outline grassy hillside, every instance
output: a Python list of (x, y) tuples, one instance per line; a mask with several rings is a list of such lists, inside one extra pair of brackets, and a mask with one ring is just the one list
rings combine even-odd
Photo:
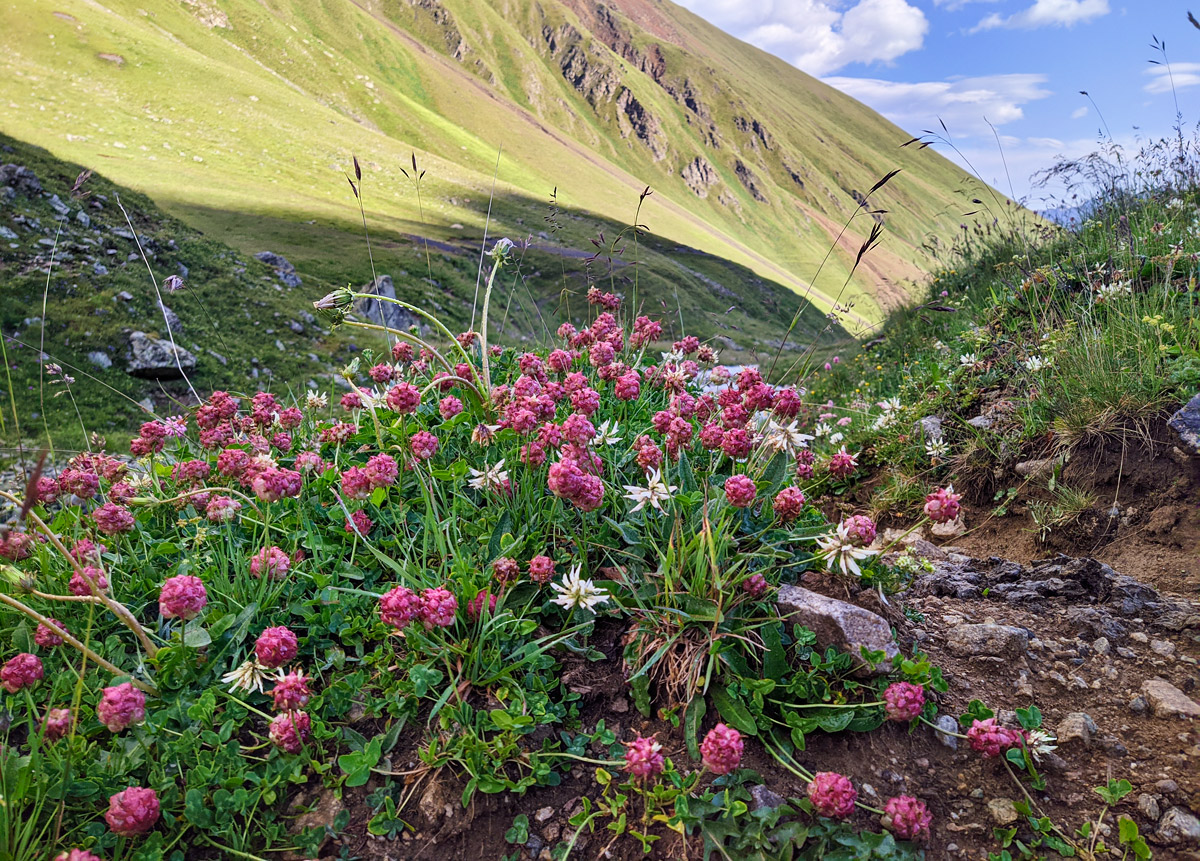
[[(152, 281), (117, 203), (125, 204), (160, 288), (169, 276), (183, 276), (186, 288), (173, 294), (163, 287), (164, 303), (178, 318), (177, 343), (198, 358), (189, 380), (202, 397), (215, 388), (243, 391), (328, 387), (330, 374), (365, 348), (380, 348), (383, 339), (362, 333), (331, 333), (311, 313), (311, 303), (363, 268), (370, 279), (370, 257), (364, 239), (278, 218), (224, 214), (225, 224), (249, 239), (239, 250), (164, 213), (151, 199), (96, 174), (82, 184), (83, 197), (72, 199), (71, 190), (83, 167), (58, 160), (45, 151), (0, 135), (0, 164), (22, 165), (33, 173), (43, 190), (32, 195), (0, 184), (0, 272), (0, 329), (6, 337), (8, 376), (0, 379), (3, 414), (0, 438), (7, 447), (48, 438), (68, 450), (84, 446), (83, 427), (120, 440), (147, 418), (147, 407), (168, 416), (195, 400), (185, 380), (143, 379), (126, 373), (132, 331), (169, 338)], [(624, 293), (652, 313), (663, 316), (667, 343), (687, 332), (709, 340), (727, 362), (756, 361), (762, 345), (778, 341), (781, 321), (801, 316), (791, 344), (835, 344), (847, 336), (789, 290), (727, 260), (652, 236), (638, 242), (622, 239), (623, 254), (604, 255), (589, 263), (585, 252), (551, 246), (518, 249), (519, 264), (507, 272), (493, 299), (493, 329), (515, 342), (544, 342), (562, 319), (583, 323), (588, 309), (582, 294), (593, 280)], [(460, 238), (434, 243), (398, 268), (395, 239), (375, 239), (374, 254), (379, 274), (391, 274), (401, 294), (436, 313), (457, 331), (469, 328), (480, 244)], [(300, 286), (290, 286), (252, 255), (262, 250), (285, 251), (302, 276)], [(622, 225), (560, 209), (546, 225), (582, 225), (615, 241)], [(44, 374), (39, 349), (76, 379), (69, 392)]]
[[(364, 195), (370, 229), (393, 244), (383, 250), (388, 267), (418, 266), (424, 254), (411, 235), (478, 245), (490, 217), (490, 234), (520, 237), (545, 231), (546, 199), (554, 188), (563, 207), (627, 224), (645, 185), (655, 188), (640, 215), (655, 236), (726, 259), (811, 299), (823, 313), (840, 297), (851, 323), (877, 320), (904, 298), (904, 279), (918, 273), (926, 258), (920, 246), (930, 234), (947, 238), (958, 226), (967, 176), (933, 152), (897, 149), (906, 135), (867, 108), (778, 60), (730, 37), (669, 2), (626, 0), (610, 5), (459, 0), (325, 5), (315, 0), (161, 3), (9, 2), (0, 5), (6, 72), (0, 82), (4, 131), (86, 165), (150, 195), (172, 214), (246, 254), (262, 249), (263, 232), (301, 271), (338, 281), (366, 281), (370, 267), (358, 252), (358, 213), (343, 176), (356, 152), (366, 171)], [(858, 200), (885, 172), (904, 170), (871, 200), (887, 224), (884, 242), (842, 291), (855, 253), (874, 221), (859, 211), (839, 248), (814, 281), (821, 260)], [(568, 217), (546, 244), (590, 251), (597, 222)], [(425, 174), (420, 194), (402, 172), (414, 151)]]

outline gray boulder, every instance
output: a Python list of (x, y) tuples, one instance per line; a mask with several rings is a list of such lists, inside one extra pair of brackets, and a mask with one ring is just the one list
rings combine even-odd
[(113, 363), (108, 354), (102, 351), (92, 351), (87, 354), (88, 360), (97, 367), (103, 369), (107, 369), (111, 367)]
[(1028, 635), (1024, 629), (989, 622), (982, 624), (961, 624), (951, 629), (947, 634), (947, 647), (952, 654), (963, 656), (986, 656), (1016, 658), (1025, 653), (1028, 648)]
[[(817, 639), (817, 646), (823, 650), (831, 646), (851, 654), (859, 665), (861, 672), (872, 671), (878, 675), (890, 672), (892, 659), (898, 657), (899, 651), (893, 640), (889, 623), (881, 616), (850, 603), (824, 596), (802, 587), (786, 585), (778, 590), (777, 604), (780, 614), (791, 624), (797, 624), (813, 632)], [(872, 669), (862, 659), (860, 651), (865, 648), (870, 651), (885, 653), (886, 659)]]
[(28, 197), (33, 197), (42, 193), (42, 186), (32, 170), (22, 165), (10, 164), (0, 165), (0, 186), (11, 187), (15, 193)]
[(1171, 428), (1176, 431), (1185, 447), (1195, 454), (1200, 454), (1200, 394), (1198, 394), (1172, 416), (1168, 423)]
[[(353, 310), (356, 315), (369, 321), (395, 330), (406, 331), (416, 324), (423, 332), (427, 327), (422, 325), (418, 317), (407, 310), (393, 303), (374, 299), (359, 299), (354, 302)], [(390, 275), (383, 275), (361, 288), (359, 292), (392, 299), (397, 298), (394, 283)]]
[(300, 287), (302, 282), (293, 265), (284, 256), (266, 251), (255, 254), (256, 259), (260, 260), (273, 268), (280, 282), (289, 287)]
[(197, 361), (195, 356), (185, 349), (172, 345), (169, 341), (159, 339), (137, 330), (129, 335), (129, 359), (126, 370), (133, 376), (155, 379), (178, 379), (182, 374), (195, 368)]

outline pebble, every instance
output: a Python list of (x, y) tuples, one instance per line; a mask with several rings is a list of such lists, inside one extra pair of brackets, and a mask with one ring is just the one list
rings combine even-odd
[(1086, 748), (1091, 745), (1092, 737), (1097, 730), (1097, 726), (1091, 716), (1083, 712), (1076, 712), (1068, 714), (1057, 726), (1056, 733), (1059, 746), (1079, 744)]
[(1143, 683), (1142, 692), (1157, 718), (1200, 718), (1200, 706), (1176, 687), (1161, 679), (1150, 679)]
[(961, 656), (990, 656), (1016, 658), (1025, 653), (1029, 645), (1028, 635), (1025, 630), (1011, 626), (986, 622), (982, 624), (961, 624), (954, 627), (948, 632), (946, 643), (948, 649), (951, 653)]
[(1151, 821), (1157, 822), (1161, 815), (1160, 807), (1154, 796), (1144, 793), (1138, 796), (1137, 806), (1142, 815)]
[(1165, 813), (1160, 822), (1156, 835), (1160, 841), (1169, 845), (1174, 845), (1187, 843), (1194, 844), (1200, 844), (1200, 821), (1194, 815), (1179, 807), (1172, 807)]
[(945, 746), (952, 750), (957, 750), (958, 744), (958, 737), (946, 733), (956, 733), (960, 730), (957, 720), (953, 717), (949, 715), (940, 715), (936, 721), (937, 725), (942, 731), (937, 733), (936, 737)]
[(988, 811), (994, 822), (1000, 825), (1007, 825), (1018, 820), (1019, 815), (1012, 800), (1005, 798), (997, 798), (988, 802)]
[(1175, 644), (1168, 641), (1154, 639), (1150, 643), (1151, 650), (1160, 655), (1167, 657), (1173, 656), (1176, 650)]
[(1145, 644), (1149, 642), (1149, 638), (1148, 635), (1142, 632), (1134, 632), (1129, 635), (1129, 639), (1140, 644)]
[(1148, 708), (1148, 704), (1145, 698), (1141, 696), (1136, 696), (1129, 704), (1129, 709), (1134, 713), (1140, 715), (1145, 713)]
[(549, 805), (538, 810), (535, 814), (536, 821), (540, 822), (544, 822), (551, 818), (554, 814), (554, 808)]
[(1136, 653), (1126, 647), (1117, 647), (1116, 651), (1118, 655), (1123, 658), (1130, 659), (1136, 658)]
[(1104, 637), (1100, 637), (1093, 642), (1092, 647), (1095, 650), (1097, 654), (1106, 655), (1110, 653), (1111, 647), (1109, 640)]

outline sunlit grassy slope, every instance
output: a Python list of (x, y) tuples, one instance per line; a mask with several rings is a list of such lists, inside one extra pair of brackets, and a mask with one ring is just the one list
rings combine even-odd
[[(490, 233), (591, 251), (589, 240), (606, 224), (630, 222), (643, 187), (653, 187), (639, 218), (658, 238), (723, 258), (812, 299), (822, 313), (837, 299), (855, 304), (847, 323), (873, 321), (904, 298), (904, 280), (919, 273), (928, 235), (948, 236), (958, 225), (970, 184), (965, 174), (930, 150), (899, 149), (905, 133), (860, 104), (668, 2), (624, 0), (610, 4), (516, 0), (393, 0), (355, 3), (308, 0), (145, 2), (141, 0), (8, 0), (0, 6), (4, 75), (0, 79), (3, 130), (145, 192), (176, 216), (247, 253), (270, 247), (335, 281), (365, 279), (370, 267), (355, 232), (358, 213), (344, 175), (355, 152), (362, 162), (368, 226), (390, 244), (377, 262), (392, 272), (424, 260), (409, 235), (479, 243), (491, 208)], [(858, 196), (896, 167), (904, 170), (871, 200), (887, 213), (885, 239), (841, 293), (854, 256), (873, 221), (861, 213), (814, 282), (814, 274)], [(555, 232), (546, 228), (547, 197), (557, 187), (559, 203), (573, 211)], [(696, 158), (707, 164), (699, 194), (683, 178)], [(424, 176), (420, 197), (404, 173), (414, 152)], [(729, 306), (751, 301), (734, 278)]]

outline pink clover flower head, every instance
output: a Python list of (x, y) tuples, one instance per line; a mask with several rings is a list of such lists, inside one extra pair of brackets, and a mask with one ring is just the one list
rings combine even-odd
[(881, 819), (883, 827), (902, 840), (921, 841), (930, 839), (930, 827), (933, 818), (924, 802), (911, 796), (897, 796), (888, 800), (884, 808), (884, 813)]
[(984, 720), (975, 720), (967, 733), (968, 742), (972, 750), (978, 752), (986, 759), (997, 758), (1008, 749), (1019, 746), (1024, 738), (1020, 731), (999, 726), (995, 717)]
[(865, 515), (853, 515), (842, 522), (847, 534), (856, 544), (864, 547), (868, 546), (876, 539), (877, 531), (875, 522), (869, 517)]
[(421, 460), (427, 460), (433, 457), (438, 448), (438, 438), (428, 431), (419, 431), (410, 438), (410, 443), (414, 456)]
[(109, 585), (108, 581), (102, 570), (94, 566), (83, 566), (82, 573), (77, 571), (73, 573), (68, 585), (68, 589), (74, 596), (87, 596), (93, 594), (92, 583), (97, 591), (105, 591)]
[(495, 610), (498, 596), (492, 593), (488, 590), (484, 590), (477, 593), (475, 597), (468, 602), (467, 609), (468, 618), (472, 621), (477, 621), (482, 614), (491, 615)]
[(363, 405), (362, 399), (360, 395), (357, 391), (351, 391), (342, 395), (340, 399), (340, 404), (344, 411), (351, 411), (361, 409)]
[(757, 491), (754, 481), (746, 475), (732, 475), (726, 481), (724, 487), (726, 498), (730, 505), (736, 508), (746, 508), (753, 504)]
[(432, 587), (424, 590), (421, 595), (420, 617), (426, 629), (431, 630), (435, 627), (449, 627), (454, 624), (458, 604), (454, 595), (444, 587)]
[(422, 605), (420, 597), (412, 590), (403, 586), (397, 586), (380, 597), (380, 615), (383, 622), (397, 629), (402, 629), (420, 614)]
[(392, 345), (391, 353), (393, 360), (397, 362), (408, 362), (412, 360), (414, 356), (414, 351), (413, 346), (408, 342), (398, 341)]
[(385, 397), (385, 401), (389, 409), (401, 414), (412, 413), (420, 403), (420, 391), (413, 383), (405, 381), (398, 384), (389, 389)]
[(744, 743), (738, 731), (719, 722), (706, 736), (700, 746), (704, 766), (714, 773), (720, 775), (729, 773), (739, 766), (744, 750)]
[(308, 679), (303, 673), (296, 671), (287, 674), (279, 678), (271, 692), (274, 706), (277, 711), (284, 712), (298, 711), (306, 705), (311, 697), (311, 693), (308, 687)]
[(113, 502), (106, 502), (95, 510), (91, 515), (98, 529), (102, 534), (111, 536), (129, 532), (134, 528), (134, 516), (128, 509)]
[(43, 734), (46, 741), (55, 741), (64, 737), (70, 733), (74, 720), (71, 710), (66, 708), (57, 708), (48, 710), (43, 721)]
[(920, 685), (907, 682), (897, 682), (888, 686), (883, 695), (885, 703), (885, 713), (888, 720), (903, 722), (911, 721), (920, 715), (925, 705), (925, 689)]
[(282, 549), (276, 546), (270, 546), (260, 550), (251, 557), (249, 569), (252, 576), (258, 578), (265, 576), (273, 580), (284, 580), (291, 566), (291, 559)]
[(341, 475), (341, 487), (342, 493), (348, 500), (365, 500), (370, 497), (372, 490), (371, 478), (365, 469), (356, 466), (347, 468)]
[(371, 457), (363, 469), (372, 487), (375, 488), (391, 486), (396, 482), (399, 472), (397, 463), (391, 455), (381, 453)]
[(555, 571), (555, 564), (553, 559), (545, 555), (537, 555), (532, 558), (529, 563), (529, 569), (530, 579), (539, 584), (545, 583), (553, 578)]
[(284, 498), (299, 496), (302, 486), (302, 478), (300, 473), (287, 469), (269, 468), (256, 475), (252, 481), (251, 486), (257, 497), (264, 502), (274, 502)]
[(835, 819), (845, 819), (853, 813), (857, 792), (848, 778), (836, 772), (817, 772), (807, 787), (807, 795), (815, 810), (819, 815)]
[(205, 507), (205, 515), (209, 522), (216, 524), (231, 522), (236, 516), (242, 505), (240, 501), (228, 496), (215, 496), (210, 499)]
[(350, 518), (345, 519), (344, 528), (346, 532), (352, 534), (356, 532), (360, 533), (364, 536), (369, 534), (374, 524), (370, 517), (363, 510), (359, 510), (352, 513)]
[[(63, 638), (53, 631), (46, 625), (39, 623), (35, 631), (34, 638), (34, 642), (39, 646), (47, 648), (52, 648), (64, 644)], [(50, 620), (57, 628), (69, 633), (67, 627), (61, 622), (56, 619), (51, 618)]]
[(646, 781), (660, 774), (664, 767), (664, 757), (662, 753), (662, 745), (652, 737), (643, 737), (639, 735), (631, 742), (626, 743), (625, 762), (625, 771), (634, 779), (640, 781)]
[(375, 383), (385, 383), (390, 381), (394, 375), (394, 370), (391, 366), (384, 363), (380, 363), (369, 369), (368, 374)]
[(463, 412), (464, 406), (462, 402), (459, 398), (452, 396), (445, 396), (439, 402), (439, 413), (443, 420), (447, 421)]
[(831, 475), (840, 478), (846, 478), (852, 475), (857, 468), (856, 456), (848, 453), (844, 446), (839, 451), (831, 455), (828, 464), (828, 469)]
[(286, 626), (267, 627), (258, 637), (255, 644), (255, 655), (258, 662), (263, 666), (269, 669), (276, 669), (294, 660), (298, 652), (298, 636)]
[(492, 562), (494, 577), (502, 586), (516, 581), (519, 576), (520, 567), (516, 560), (509, 557), (499, 557)]
[(32, 687), (44, 677), (44, 669), (41, 660), (36, 656), (30, 653), (20, 653), (7, 661), (0, 670), (0, 686), (10, 693), (14, 694), (23, 689)]
[(940, 488), (927, 496), (924, 508), (925, 513), (934, 523), (947, 523), (957, 518), (960, 510), (960, 503), (961, 495), (954, 492), (952, 484), (944, 488)]
[(59, 476), (58, 485), (60, 494), (65, 495), (72, 494), (83, 500), (94, 498), (99, 491), (99, 477), (95, 472), (73, 468), (65, 468)]
[(150, 832), (160, 817), (160, 804), (156, 793), (153, 789), (141, 787), (130, 787), (111, 796), (109, 800), (109, 808), (105, 815), (105, 819), (111, 831), (120, 836), (131, 837)]
[(70, 552), (71, 557), (82, 565), (99, 565), (102, 554), (108, 549), (102, 544), (97, 545), (87, 538), (80, 538), (73, 546)]
[(94, 854), (90, 851), (78, 848), (74, 848), (60, 853), (55, 857), (54, 861), (105, 861), (101, 857)]
[(197, 616), (207, 604), (207, 592), (200, 578), (192, 575), (177, 575), (166, 580), (161, 588), (159, 601), (160, 613), (165, 618), (177, 617), (185, 621)]
[(145, 719), (145, 694), (129, 682), (104, 688), (96, 710), (98, 720), (113, 733), (118, 733), (132, 725), (140, 723)]
[(757, 599), (767, 592), (770, 586), (761, 573), (754, 573), (742, 581), (742, 588), (752, 599)]
[(773, 508), (776, 518), (782, 523), (786, 524), (794, 522), (803, 512), (806, 500), (804, 493), (798, 487), (790, 486), (780, 490), (773, 502)]
[(270, 722), (268, 734), (270, 741), (286, 753), (297, 754), (301, 752), (311, 733), (311, 717), (304, 711), (291, 711), (279, 714)]

